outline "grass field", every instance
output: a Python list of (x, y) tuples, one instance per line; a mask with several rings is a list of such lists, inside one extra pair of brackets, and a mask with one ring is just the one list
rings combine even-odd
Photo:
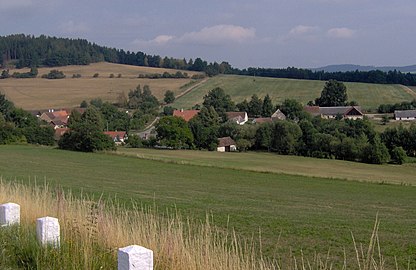
[[(352, 231), (358, 243), (367, 244), (377, 212), (381, 221), (379, 236), (382, 250), (390, 266), (394, 264), (394, 256), (397, 256), (399, 267), (406, 267), (409, 261), (411, 270), (416, 267), (416, 187), (411, 186), (379, 184), (274, 173), (263, 173), (234, 169), (171, 163), (124, 156), (68, 152), (44, 147), (24, 146), (0, 146), (0, 175), (6, 180), (32, 181), (36, 178), (38, 182), (48, 181), (52, 186), (58, 185), (79, 192), (116, 197), (122, 202), (128, 203), (132, 200), (138, 203), (156, 205), (160, 209), (173, 208), (192, 218), (204, 218), (207, 212), (211, 214), (215, 224), (225, 229), (234, 227), (238, 235), (251, 239), (261, 239), (261, 251), (269, 257), (276, 258), (291, 251), (299, 255), (301, 248), (306, 256), (313, 256), (314, 252), (325, 253), (330, 249), (332, 256), (342, 261), (343, 247), (347, 255), (347, 265), (354, 265), (355, 256), (351, 236)], [(344, 163), (348, 168), (351, 163)]]
[(407, 164), (399, 166), (395, 165), (376, 165), (336, 160), (320, 159), (295, 156), (284, 156), (271, 153), (257, 153), (253, 152), (241, 153), (225, 153), (202, 151), (195, 151), (179, 150), (175, 151), (167, 150), (119, 148), (116, 153), (136, 157), (143, 159), (156, 160), (180, 164), (185, 164), (253, 171), (261, 172), (282, 173), (294, 175), (301, 175), (311, 177), (333, 178), (380, 183), (388, 183), (412, 185), (416, 186), (416, 164)]
[[(192, 81), (189, 79), (141, 79), (137, 78), (139, 74), (162, 73), (166, 71), (174, 74), (176, 70), (161, 69), (155, 68), (143, 67), (106, 63), (96, 63), (85, 66), (70, 66), (54, 68), (39, 68), (39, 73), (38, 78), (32, 79), (8, 79), (0, 80), (0, 91), (6, 94), (7, 98), (14, 102), (16, 106), (26, 109), (43, 109), (79, 106), (82, 100), (89, 100), (99, 97), (106, 101), (116, 101), (118, 95), (123, 92), (127, 95), (130, 90), (136, 88), (137, 85), (149, 85), (152, 92), (156, 97), (162, 100), (166, 90), (172, 90), (176, 95), (186, 90), (180, 87)], [(52, 80), (44, 79), (40, 78), (42, 74), (48, 73), (52, 69), (57, 69), (63, 71), (66, 75), (66, 79)], [(108, 78), (111, 73), (115, 75), (122, 74), (122, 78)], [(72, 74), (81, 74), (82, 78), (72, 78)], [(10, 70), (12, 74), (14, 71), (23, 72), (29, 71), (24, 69), (22, 70)], [(99, 73), (99, 78), (93, 78), (94, 73)], [(197, 72), (187, 72), (191, 76)]]
[[(216, 87), (220, 87), (224, 89), (226, 93), (230, 95), (234, 101), (239, 102), (245, 99), (249, 100), (254, 93), (263, 98), (266, 94), (270, 95), (274, 103), (280, 103), (284, 100), (290, 98), (295, 99), (305, 104), (310, 100), (314, 100), (319, 97), (325, 83), (324, 81), (282, 79), (242, 76), (234, 76), (226, 75), (213, 77), (204, 84), (198, 87), (188, 94), (178, 99), (174, 104), (177, 108), (189, 108), (198, 103), (201, 104), (204, 96), (212, 89)], [(363, 84), (365, 83), (346, 83), (347, 89), (348, 99), (356, 101), (367, 110), (373, 110), (383, 103), (393, 103), (412, 100), (413, 96), (407, 92), (399, 85)]]

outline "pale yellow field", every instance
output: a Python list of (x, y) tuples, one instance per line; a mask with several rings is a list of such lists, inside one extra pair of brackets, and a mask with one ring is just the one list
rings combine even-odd
[[(14, 102), (16, 106), (29, 110), (79, 106), (83, 100), (89, 100), (99, 97), (106, 101), (116, 101), (118, 95), (123, 92), (127, 95), (129, 90), (133, 89), (138, 85), (149, 85), (152, 92), (157, 98), (162, 99), (166, 90), (173, 90), (176, 95), (181, 93), (187, 89), (180, 87), (191, 81), (190, 79), (140, 79), (136, 77), (140, 74), (162, 73), (166, 71), (174, 74), (176, 70), (143, 67), (106, 63), (97, 63), (86, 66), (70, 66), (54, 68), (40, 68), (38, 78), (32, 79), (8, 79), (0, 80), (0, 92), (4, 93), (8, 99)], [(55, 80), (41, 79), (41, 75), (48, 73), (51, 69), (57, 69), (64, 72), (67, 78)], [(115, 76), (122, 74), (122, 78), (108, 78), (112, 72)], [(72, 78), (72, 74), (81, 74), (82, 78)], [(99, 73), (99, 78), (93, 78), (94, 73)], [(191, 76), (197, 72), (186, 72)], [(17, 72), (25, 72), (29, 70), (22, 69)], [(16, 70), (9, 70), (12, 73)]]

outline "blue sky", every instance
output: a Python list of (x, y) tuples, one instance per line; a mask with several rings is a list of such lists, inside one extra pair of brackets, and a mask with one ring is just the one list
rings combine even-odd
[(63, 37), (84, 38), (101, 45), (123, 49), (186, 59), (200, 57), (208, 61), (227, 61), (238, 67), (317, 67), (330, 64), (393, 65), (407, 65), (416, 64), (416, 29), (415, 25), (416, 13), (416, 0), (264, 0), (221, 0), (202, 1), (198, 0), (76, 0), (0, 0), (0, 35), (19, 33), (38, 35), (43, 34)]

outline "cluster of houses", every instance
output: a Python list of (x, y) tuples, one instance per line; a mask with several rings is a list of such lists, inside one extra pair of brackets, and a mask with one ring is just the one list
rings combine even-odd
[[(344, 119), (363, 119), (364, 115), (361, 110), (362, 109), (358, 106), (330, 107), (306, 106), (304, 109), (313, 116), (320, 116), (327, 119), (335, 119), (336, 117), (340, 117)], [(236, 143), (232, 138), (228, 137), (224, 137), (222, 138), (218, 138), (218, 144), (217, 151), (222, 152), (231, 152), (237, 150)], [(250, 123), (254, 124), (269, 123), (280, 120), (286, 120), (286, 116), (278, 109), (269, 117), (253, 118)], [(243, 125), (249, 121), (248, 116), (246, 112), (226, 112), (226, 114), (228, 121), (234, 122), (239, 125)], [(179, 117), (183, 118), (187, 122), (197, 115), (199, 112), (199, 110), (174, 110), (173, 115)]]
[[(74, 108), (70, 109), (64, 108), (66, 109), (58, 109), (60, 110), (51, 109), (44, 111), (33, 111), (32, 113), (40, 119), (44, 121), (49, 125), (53, 127), (55, 131), (54, 135), (56, 140), (57, 140), (70, 130), (68, 126), (68, 121), (70, 117), (72, 111), (76, 110), (81, 114), (85, 113), (86, 108)], [(122, 144), (127, 138), (127, 133), (124, 131), (105, 131), (103, 133), (111, 137), (116, 144)]]
[[(304, 110), (315, 117), (318, 116), (324, 119), (348, 119), (355, 120), (364, 118), (364, 114), (360, 106), (343, 106), (331, 107), (309, 106), (305, 106)], [(224, 152), (236, 151), (237, 149), (235, 141), (229, 137), (224, 137), (222, 138), (218, 138), (218, 144), (217, 151)], [(279, 120), (286, 120), (286, 116), (278, 109), (269, 117), (255, 118), (250, 120), (252, 124), (270, 123)], [(236, 123), (242, 125), (250, 121), (246, 112), (227, 112), (226, 115), (228, 120)], [(394, 116), (395, 120), (402, 121), (409, 121), (416, 120), (416, 110), (407, 110), (403, 111), (395, 111)], [(187, 122), (198, 114), (199, 110), (174, 110), (173, 115), (182, 118)]]
[[(44, 111), (37, 111), (31, 112), (36, 116), (54, 128), (55, 132), (55, 139), (59, 139), (64, 134), (69, 131), (68, 122), (70, 115), (73, 110), (77, 110), (81, 114), (85, 112), (85, 108), (75, 108), (73, 109), (64, 109), (56, 110), (52, 109)], [(313, 116), (319, 116), (325, 119), (350, 119), (355, 120), (364, 118), (364, 114), (360, 106), (345, 106), (331, 107), (305, 106), (304, 110)], [(218, 138), (218, 144), (217, 151), (222, 152), (229, 152), (236, 151), (237, 149), (235, 141), (229, 137), (225, 137), (221, 138)], [(263, 117), (250, 119), (251, 123), (254, 124), (269, 123), (280, 120), (286, 120), (286, 116), (278, 109), (269, 117)], [(416, 120), (416, 110), (398, 110), (394, 112), (394, 120), (403, 121), (412, 121)], [(227, 120), (242, 125), (250, 121), (246, 112), (226, 112)], [(116, 144), (123, 144), (127, 138), (127, 133), (124, 131), (105, 131), (104, 134), (110, 136)], [(199, 113), (199, 110), (182, 110), (174, 110), (172, 115), (182, 118), (187, 122), (189, 121)]]

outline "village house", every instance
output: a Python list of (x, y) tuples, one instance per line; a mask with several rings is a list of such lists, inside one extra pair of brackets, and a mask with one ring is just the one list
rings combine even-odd
[(334, 119), (338, 117), (340, 117), (343, 119), (350, 119), (354, 120), (359, 119), (363, 119), (364, 115), (361, 110), (361, 106), (348, 106), (328, 107), (310, 106), (306, 106), (305, 105), (304, 110), (309, 113), (313, 116), (320, 116), (321, 118), (328, 119)]
[(277, 109), (271, 116), (272, 119), (275, 120), (286, 120), (286, 115), (281, 112), (280, 109)]
[(416, 110), (395, 110), (394, 113), (395, 120), (412, 121), (416, 120)]
[(180, 109), (182, 110), (174, 110), (173, 112), (173, 116), (176, 116), (182, 118), (187, 122), (188, 122), (199, 113), (199, 110), (186, 110)]
[(279, 120), (286, 120), (286, 116), (278, 109), (270, 117), (254, 118), (252, 122), (253, 124), (270, 123)]
[(230, 137), (221, 137), (223, 138), (218, 138), (218, 142), (217, 151), (220, 152), (232, 152), (237, 151), (236, 142)]
[(226, 116), (228, 121), (234, 122), (238, 124), (239, 125), (244, 125), (248, 120), (248, 116), (246, 112), (226, 112)]
[(122, 144), (126, 141), (128, 137), (127, 138), (127, 133), (124, 131), (106, 131), (103, 133), (111, 137), (112, 139), (117, 145)]
[(54, 127), (54, 129), (66, 127), (68, 122), (69, 117), (69, 113), (68, 115), (67, 111), (63, 110), (58, 111), (50, 110), (50, 111), (42, 113), (39, 118), (42, 120), (43, 120)]
[[(84, 113), (86, 109), (84, 108), (77, 108), (69, 109), (71, 108), (67, 108), (59, 110), (51, 109), (47, 111), (42, 112), (40, 111), (38, 112), (37, 117), (51, 125), (54, 129), (62, 128), (66, 128), (67, 126), (69, 117), (73, 110), (75, 110), (82, 114)], [(33, 111), (32, 114), (33, 114), (37, 111)]]

